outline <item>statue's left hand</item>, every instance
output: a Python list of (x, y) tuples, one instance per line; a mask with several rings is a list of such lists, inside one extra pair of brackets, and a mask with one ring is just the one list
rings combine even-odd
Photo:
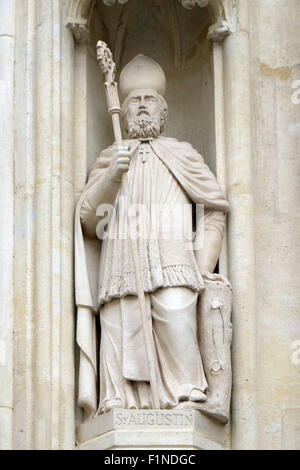
[(218, 273), (211, 273), (207, 271), (204, 271), (206, 272), (201, 273), (204, 280), (217, 281), (227, 284), (229, 284), (229, 280), (225, 277)]

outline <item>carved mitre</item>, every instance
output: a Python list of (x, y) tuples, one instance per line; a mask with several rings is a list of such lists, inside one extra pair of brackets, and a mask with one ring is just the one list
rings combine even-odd
[(121, 97), (124, 99), (133, 91), (140, 89), (151, 89), (164, 96), (166, 89), (166, 78), (164, 72), (159, 64), (151, 58), (143, 55), (144, 54), (139, 54), (130, 62), (124, 67), (121, 73), (119, 83)]

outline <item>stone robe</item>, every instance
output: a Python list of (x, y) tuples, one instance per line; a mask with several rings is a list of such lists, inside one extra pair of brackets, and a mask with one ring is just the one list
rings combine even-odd
[[(172, 139), (160, 137), (146, 144), (138, 141), (129, 141), (133, 154), (129, 172), (125, 177), (129, 178), (130, 203), (141, 204), (148, 209), (154, 204), (157, 210), (149, 216), (149, 211), (139, 221), (140, 228), (139, 255), (143, 275), (144, 291), (151, 294), (161, 287), (185, 287), (199, 293), (204, 286), (202, 278), (196, 263), (191, 240), (193, 222), (191, 202), (205, 205), (205, 230), (224, 230), (224, 215), (228, 207), (214, 176), (203, 162), (202, 157), (188, 144)], [(126, 379), (140, 381), (149, 379), (145, 357), (145, 353), (137, 355), (140, 360), (134, 360), (134, 351), (144, 350), (142, 329), (135, 326), (140, 323), (138, 308), (134, 308), (132, 301), (136, 293), (135, 279), (129, 239), (119, 236), (120, 228), (126, 229), (128, 219), (127, 206), (121, 207), (123, 193), (122, 186), (115, 202), (115, 210), (110, 216), (108, 226), (108, 236), (102, 243), (101, 255), (99, 260), (100, 243), (98, 239), (92, 240), (85, 236), (80, 227), (95, 209), (91, 207), (88, 197), (89, 188), (100, 178), (108, 166), (113, 150), (112, 146), (101, 154), (90, 175), (88, 183), (78, 205), (76, 215), (76, 300), (78, 307), (77, 341), (81, 349), (79, 395), (79, 402), (90, 415), (96, 411), (96, 365), (95, 326), (92, 312), (107, 308), (105, 303), (117, 298), (131, 298), (131, 308), (120, 308), (123, 333), (123, 374)], [(201, 362), (199, 363), (201, 382), (206, 385)], [(171, 406), (175, 406), (176, 398), (164, 400)], [(103, 371), (103, 363), (101, 376), (106, 382), (111, 381)]]

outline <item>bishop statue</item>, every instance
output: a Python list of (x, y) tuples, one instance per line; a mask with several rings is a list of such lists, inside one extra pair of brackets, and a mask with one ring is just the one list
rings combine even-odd
[[(191, 408), (202, 409), (210, 393), (199, 342), (199, 303), (206, 287), (206, 281), (220, 279), (214, 272), (221, 248), (228, 204), (214, 175), (205, 163), (201, 155), (188, 143), (161, 135), (167, 118), (168, 107), (164, 97), (166, 89), (166, 77), (160, 65), (152, 59), (140, 54), (125, 66), (120, 76), (120, 92), (122, 99), (122, 124), (128, 138), (120, 147), (114, 144), (101, 152), (89, 175), (88, 181), (77, 206), (75, 234), (76, 302), (78, 308), (77, 339), (80, 348), (79, 405), (84, 408), (87, 418), (106, 412), (113, 408), (138, 409), (153, 409), (150, 378), (138, 300), (136, 280), (127, 227), (135, 223), (140, 267), (149, 323), (154, 347), (159, 405), (160, 409)], [(203, 226), (203, 239), (201, 246), (195, 247), (195, 236), (199, 231), (199, 223)], [(95, 319), (99, 314), (101, 339), (97, 333)], [(130, 201), (123, 184), (126, 177)], [(197, 208), (202, 208), (202, 217), (197, 217)]]

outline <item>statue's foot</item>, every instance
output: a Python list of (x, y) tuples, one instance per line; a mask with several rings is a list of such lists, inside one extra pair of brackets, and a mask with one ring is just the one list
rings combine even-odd
[(110, 401), (106, 401), (105, 405), (98, 410), (97, 415), (99, 415), (111, 411), (111, 409), (116, 408), (123, 408), (123, 405), (121, 400), (108, 400)]
[(207, 400), (207, 396), (204, 393), (197, 389), (193, 389), (190, 394), (189, 397), (189, 401), (196, 402), (203, 402)]
[(193, 389), (189, 396), (189, 398), (187, 401), (183, 401), (178, 404), (175, 408), (176, 409), (199, 409), (200, 407), (200, 403), (206, 402), (207, 398), (207, 397), (204, 393), (197, 389)]

